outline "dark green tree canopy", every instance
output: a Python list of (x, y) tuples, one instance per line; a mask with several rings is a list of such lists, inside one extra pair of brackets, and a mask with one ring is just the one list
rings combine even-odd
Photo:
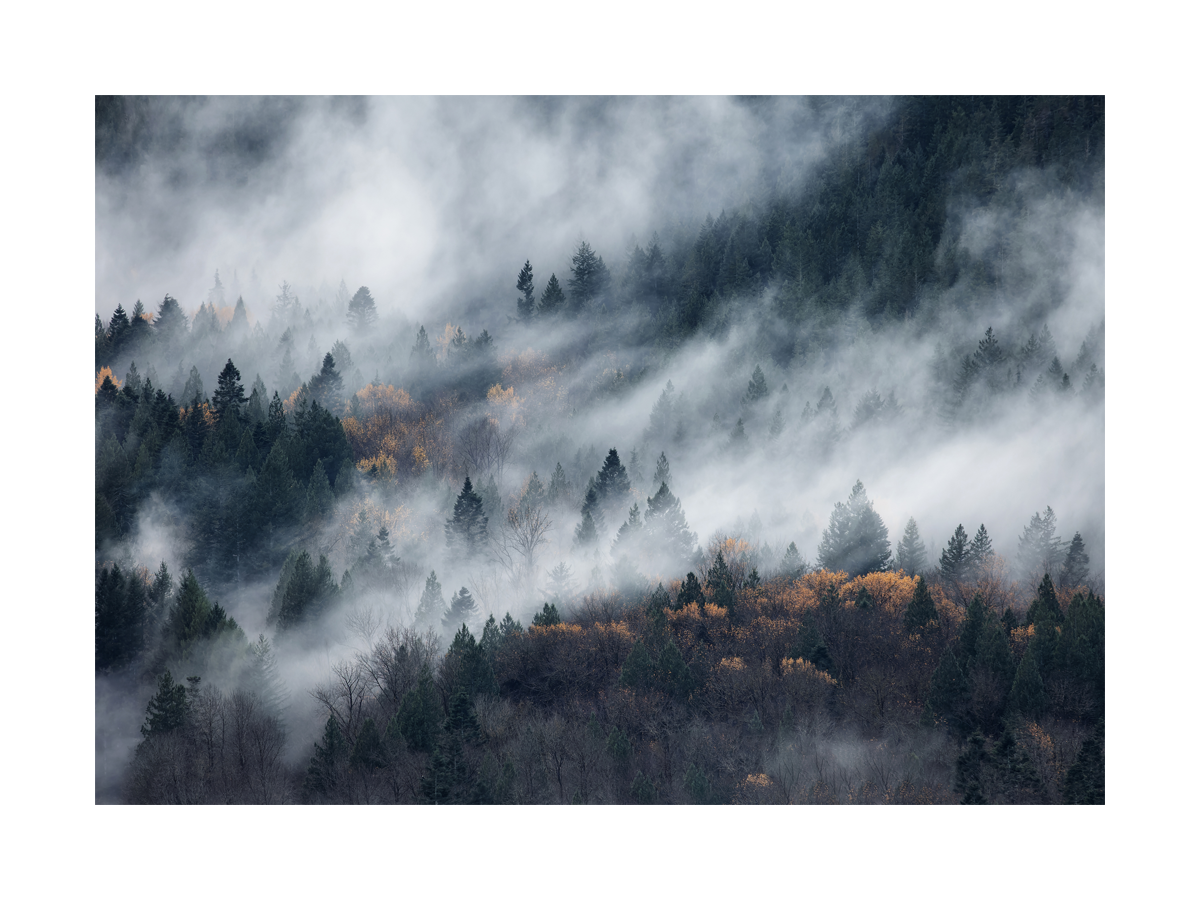
[(366, 333), (378, 320), (378, 314), (375, 301), (367, 287), (362, 285), (356, 292), (348, 304), (347, 317), (352, 328), (359, 333)]
[(455, 503), (452, 517), (446, 522), (444, 530), (448, 548), (453, 557), (467, 563), (472, 563), (481, 560), (486, 550), (488, 535), (488, 516), (484, 514), (482, 497), (474, 491), (468, 475)]

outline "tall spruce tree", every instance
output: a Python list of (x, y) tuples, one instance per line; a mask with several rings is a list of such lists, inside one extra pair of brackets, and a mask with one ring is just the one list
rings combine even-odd
[(536, 302), (534, 295), (534, 283), (531, 263), (527, 260), (518, 277), (516, 286), (521, 295), (517, 300), (518, 317), (525, 322), (532, 318), (535, 312)]
[(1090, 557), (1086, 552), (1084, 543), (1078, 530), (1074, 535), (1066, 555), (1066, 558), (1059, 576), (1059, 582), (1064, 588), (1069, 590), (1080, 586), (1086, 581), (1089, 570)]
[(901, 541), (897, 544), (896, 559), (896, 568), (903, 571), (911, 576), (918, 575), (925, 569), (927, 558), (925, 543), (921, 540), (916, 521), (911, 516), (905, 527)]
[(891, 552), (887, 529), (867, 496), (862, 481), (857, 481), (846, 503), (837, 503), (830, 517), (829, 527), (824, 531), (818, 549), (818, 563), (829, 571), (845, 571), (851, 578), (877, 571), (886, 571), (890, 564)]
[(946, 549), (942, 551), (939, 569), (943, 576), (951, 579), (963, 577), (968, 574), (969, 542), (965, 529), (959, 524), (947, 545)]
[(469, 564), (480, 561), (486, 551), (488, 536), (488, 518), (484, 513), (482, 498), (474, 490), (468, 475), (454, 506), (453, 515), (445, 524), (444, 531), (448, 548), (453, 558)]

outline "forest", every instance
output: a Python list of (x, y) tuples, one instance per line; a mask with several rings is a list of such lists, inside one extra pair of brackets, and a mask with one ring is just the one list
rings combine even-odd
[[(1104, 804), (1104, 97), (865, 98), (461, 98), (434, 103), (96, 97), (95, 562), (96, 803), (145, 804)], [(445, 178), (404, 210), (429, 231), (391, 256), (367, 198), (382, 174), (328, 176), (304, 217), (273, 210), (310, 158), (318, 134), (356, 164), (387, 147), (387, 166)], [(378, 253), (280, 255), (271, 244), (307, 246), (306, 221), (349, 211), (357, 243)], [(206, 232), (249, 217), (235, 239), (207, 245)], [(446, 137), (451, 163), (429, 149), (409, 132)]]

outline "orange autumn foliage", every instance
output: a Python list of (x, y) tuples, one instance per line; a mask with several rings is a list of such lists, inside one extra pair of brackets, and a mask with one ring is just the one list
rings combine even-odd
[(116, 378), (112, 376), (112, 371), (110, 366), (103, 366), (97, 373), (96, 377), (94, 394), (98, 394), (105, 378), (110, 378), (115, 387), (119, 390), (122, 386), (122, 382)]

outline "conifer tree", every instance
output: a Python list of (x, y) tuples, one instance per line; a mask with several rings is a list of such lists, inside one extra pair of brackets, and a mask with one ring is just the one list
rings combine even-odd
[(556, 604), (547, 602), (543, 605), (543, 610), (534, 616), (532, 622), (533, 626), (547, 627), (557, 625), (561, 623), (561, 617), (557, 608)]
[(319, 519), (328, 514), (333, 508), (334, 497), (323, 465), (318, 460), (314, 465), (307, 488), (304, 516), (309, 521)]
[(680, 502), (671, 492), (666, 484), (662, 482), (656, 494), (647, 500), (647, 509), (644, 519), (644, 530), (647, 537), (648, 551), (661, 555), (669, 564), (681, 567), (686, 566), (691, 559), (696, 543), (696, 535), (689, 530)]
[(818, 563), (829, 571), (845, 571), (851, 578), (877, 571), (886, 571), (890, 564), (891, 552), (887, 529), (867, 496), (861, 481), (857, 481), (846, 504), (837, 503), (830, 517), (829, 527), (824, 531), (818, 550)]
[(538, 316), (551, 316), (556, 315), (564, 308), (566, 297), (562, 288), (553, 272), (545, 287), (539, 301), (538, 308)]
[(375, 301), (367, 287), (362, 285), (356, 292), (350, 301), (347, 308), (347, 318), (352, 329), (360, 334), (367, 334), (379, 319)]
[(1072, 589), (1083, 584), (1088, 575), (1090, 558), (1086, 552), (1084, 543), (1078, 530), (1074, 535), (1068, 550), (1059, 578), (1059, 582), (1065, 589)]
[(1104, 728), (1104, 718), (1101, 717), (1093, 734), (1082, 745), (1075, 761), (1067, 771), (1064, 787), (1063, 802), (1067, 804), (1086, 804), (1103, 805), (1105, 801), (1104, 788), (1105, 777)]
[(972, 542), (967, 546), (963, 564), (963, 572), (978, 577), (993, 555), (992, 543), (984, 525), (981, 524)]
[(780, 568), (780, 573), (783, 577), (790, 578), (797, 578), (804, 574), (806, 567), (803, 558), (799, 552), (794, 541), (789, 543), (788, 547), (781, 561)]
[(718, 551), (708, 574), (706, 582), (707, 586), (712, 593), (713, 605), (728, 609), (734, 605), (734, 596), (732, 575), (724, 558), (722, 550)]
[(684, 703), (698, 685), (691, 669), (686, 663), (678, 647), (673, 640), (669, 640), (660, 653), (654, 672), (654, 677), (665, 693)]
[(437, 697), (432, 675), (427, 665), (422, 665), (416, 686), (406, 693), (402, 699), (397, 715), (400, 721), (400, 728), (409, 747), (416, 752), (428, 753), (433, 751), (441, 728), (442, 712)]
[(536, 303), (534, 295), (533, 277), (531, 263), (527, 260), (518, 277), (516, 286), (521, 295), (517, 300), (518, 318), (526, 321), (532, 318), (535, 312)]
[(1027, 651), (1022, 658), (1016, 672), (1009, 696), (1009, 709), (1032, 719), (1036, 720), (1046, 708), (1048, 700), (1035, 655)]
[(564, 505), (569, 502), (570, 487), (564, 470), (560, 463), (556, 463), (556, 470), (552, 474), (547, 493), (547, 502), (552, 505)]
[(610, 276), (602, 258), (592, 250), (587, 242), (583, 240), (572, 259), (572, 273), (568, 283), (570, 292), (570, 307), (573, 314), (577, 315), (604, 296), (610, 282)]
[(966, 706), (970, 693), (970, 685), (952, 649), (947, 649), (935, 669), (926, 703), (925, 721), (931, 725), (937, 718), (943, 718), (957, 731), (970, 727)]
[(332, 712), (327, 719), (321, 743), (314, 745), (314, 753), (310, 760), (304, 782), (305, 793), (335, 799), (344, 783), (345, 771), (349, 756), (349, 749), (339, 726)]
[(1017, 558), (1025, 574), (1034, 575), (1057, 571), (1063, 556), (1061, 541), (1055, 534), (1056, 528), (1056, 516), (1048, 505), (1044, 513), (1036, 513), (1018, 540)]
[(445, 631), (453, 631), (462, 626), (473, 624), (478, 614), (478, 608), (469, 590), (464, 585), (453, 598), (450, 605), (442, 620), (442, 626)]
[(926, 548), (920, 537), (917, 524), (911, 516), (907, 523), (901, 541), (897, 544), (896, 559), (896, 568), (903, 571), (911, 576), (920, 574), (926, 566)]
[(967, 568), (969, 547), (967, 533), (960, 523), (942, 553), (939, 568), (941, 573), (944, 577), (953, 579), (961, 577), (967, 574)]
[(760, 365), (756, 365), (743, 400), (744, 404), (751, 405), (765, 398), (770, 394)]
[(245, 392), (240, 380), (240, 373), (229, 358), (218, 378), (217, 387), (213, 395), (213, 408), (219, 419), (224, 420), (228, 415), (232, 415), (235, 421), (240, 417), (242, 406), (246, 403)]
[(702, 606), (706, 604), (700, 583), (693, 572), (688, 572), (680, 587), (677, 598), (677, 607), (682, 608), (692, 603)]
[(1040, 583), (1034, 600), (1028, 609), (1024, 625), (1036, 625), (1045, 620), (1052, 627), (1063, 622), (1063, 614), (1057, 598), (1057, 592), (1048, 571)]
[(144, 738), (167, 733), (177, 730), (187, 724), (190, 710), (188, 692), (185, 686), (174, 681), (169, 670), (165, 670), (158, 683), (158, 690), (148, 703), (145, 720), (140, 729)]
[[(595, 480), (595, 496), (601, 510), (605, 512), (621, 508), (631, 489), (625, 468), (621, 463), (616, 448), (611, 448), (604, 463)], [(602, 528), (603, 517), (598, 520), (593, 509), (593, 519), (598, 521), (598, 527)]]
[(657, 462), (652, 484), (665, 485), (670, 489), (671, 483), (670, 467), (665, 452), (661, 452)]
[(904, 619), (905, 628), (910, 634), (915, 632), (920, 628), (932, 622), (936, 624), (939, 619), (939, 615), (924, 577), (919, 577), (913, 597), (906, 609)]
[(454, 506), (453, 515), (446, 523), (444, 530), (449, 550), (454, 557), (466, 563), (472, 563), (481, 559), (486, 549), (488, 534), (488, 518), (484, 513), (482, 498), (473, 490), (469, 476), (468, 476)]

